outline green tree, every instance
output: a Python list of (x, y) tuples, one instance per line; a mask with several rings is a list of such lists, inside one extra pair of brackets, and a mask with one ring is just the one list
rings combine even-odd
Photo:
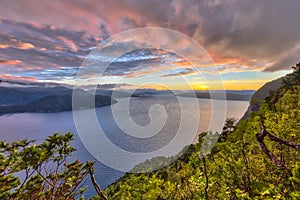
[(288, 74), (283, 80), (283, 87), (288, 88), (286, 89), (291, 89), (296, 85), (300, 85), (300, 63), (297, 63), (295, 67), (294, 65), (292, 68), (293, 69), (293, 73)]
[(236, 120), (235, 118), (227, 118), (223, 127), (222, 132), (220, 135), (220, 140), (222, 141), (226, 140), (227, 136), (233, 132), (235, 130)]
[[(45, 141), (39, 144), (35, 144), (35, 141), (22, 140), (10, 143), (3, 141), (0, 142), (0, 199), (67, 199), (84, 198), (83, 194), (87, 188), (82, 186), (82, 184), (88, 174), (93, 175), (93, 163), (91, 162), (83, 163), (78, 160), (68, 163), (67, 159), (75, 149), (70, 146), (70, 142), (74, 137), (71, 133), (67, 133), (64, 135), (60, 135), (56, 132), (53, 136), (49, 136)], [(24, 174), (22, 178), (16, 174)], [(93, 186), (97, 186), (96, 182)]]

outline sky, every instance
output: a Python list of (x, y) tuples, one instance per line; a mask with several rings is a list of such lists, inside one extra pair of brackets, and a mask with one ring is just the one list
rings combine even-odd
[[(120, 56), (106, 70), (99, 82), (99, 74), (97, 70), (89, 69), (87, 78), (81, 83), (86, 87), (96, 85), (105, 89), (130, 89), (135, 88), (174, 89), (182, 90), (189, 89), (183, 81), (188, 81), (191, 89), (208, 89), (205, 83), (197, 71), (208, 73), (215, 69), (220, 76), (225, 89), (239, 90), (244, 89), (257, 89), (265, 83), (290, 72), (292, 66), (300, 61), (300, 11), (300, 1), (296, 0), (244, 0), (134, 0), (68, 0), (52, 1), (42, 0), (38, 1), (32, 0), (1, 0), (0, 13), (0, 79), (2, 84), (33, 85), (47, 86), (56, 85), (72, 85), (76, 76), (84, 61), (91, 52), (97, 50), (98, 45), (116, 35), (136, 28), (157, 27), (169, 29), (182, 33), (197, 42), (205, 51), (212, 61), (211, 66), (203, 65), (201, 60), (198, 56), (199, 65), (193, 65), (184, 57), (175, 53), (182, 50), (184, 43), (179, 43), (170, 50), (155, 48), (136, 50)], [(132, 37), (129, 42), (125, 41), (112, 45), (117, 48), (134, 44), (136, 38)], [(102, 55), (100, 59), (104, 59), (112, 55)]]

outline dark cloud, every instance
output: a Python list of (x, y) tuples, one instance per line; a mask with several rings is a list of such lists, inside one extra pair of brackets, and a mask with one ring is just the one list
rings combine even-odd
[[(229, 1), (215, 0), (205, 0), (201, 1), (195, 0), (151, 1), (126, 1), (127, 5), (123, 8), (135, 13), (134, 21), (126, 18), (128, 28), (154, 25), (169, 28), (182, 32), (195, 39), (201, 44), (210, 52), (224, 58), (233, 57), (244, 60), (244, 64), (248, 65), (250, 70), (265, 67), (269, 71), (274, 71), (289, 68), (291, 63), (295, 62), (295, 56), (298, 52), (294, 50), (300, 42), (299, 31), (300, 33), (300, 12), (298, 11), (300, 6), (300, 1), (295, 0), (279, 1), (262, 1), (258, 0), (250, 1), (228, 0)], [(250, 61), (254, 59), (261, 60), (260, 64), (254, 65)], [(286, 52), (290, 52), (290, 56), (285, 56)]]
[[(212, 6), (206, 1), (201, 1), (198, 6), (199, 10), (199, 16), (202, 20), (201, 27), (198, 37), (203, 38), (203, 43), (205, 47), (217, 54), (224, 57), (229, 56), (239, 57), (249, 61), (253, 59), (257, 59), (263, 62), (277, 63), (290, 58), (281, 56), (288, 52), (290, 52), (299, 44), (300, 40), (299, 34), (300, 26), (298, 19), (300, 19), (300, 13), (297, 11), (300, 6), (300, 2), (292, 0), (284, 1), (237, 1), (233, 1), (219, 1)], [(290, 62), (284, 62), (289, 65), (270, 65), (267, 70), (271, 71), (290, 68)], [(290, 55), (291, 61), (294, 61), (293, 55)]]
[(266, 68), (265, 71), (275, 71), (287, 68), (289, 68), (297, 63), (299, 63), (300, 59), (300, 48), (298, 44), (298, 48), (293, 49), (284, 53), (282, 53), (283, 55), (270, 67)]

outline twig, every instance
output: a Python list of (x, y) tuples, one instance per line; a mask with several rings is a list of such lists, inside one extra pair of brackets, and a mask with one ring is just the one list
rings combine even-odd
[(93, 166), (88, 162), (87, 163), (90, 175), (92, 182), (93, 185), (98, 195), (104, 199), (104, 200), (108, 200), (108, 199), (102, 191), (100, 187), (97, 183), (94, 176), (93, 170)]
[(77, 189), (81, 182), (84, 178), (89, 172), (84, 172), (86, 173), (81, 174), (80, 180), (77, 181), (73, 187), (73, 189), (71, 189), (71, 190), (67, 195), (63, 196), (66, 197), (66, 198), (70, 196), (70, 194), (71, 196), (73, 192), (74, 193)]
[(267, 155), (273, 164), (282, 169), (286, 169), (285, 165), (279, 160), (277, 158), (267, 147), (264, 142), (265, 135), (266, 137), (268, 133), (267, 132), (265, 129), (264, 125), (262, 124), (261, 130), (260, 132), (256, 134), (256, 139), (259, 144), (261, 149), (265, 155)]
[(285, 145), (294, 149), (299, 152), (300, 152), (300, 145), (294, 143), (287, 140), (282, 139), (268, 132), (267, 133), (267, 134), (270, 139), (271, 140)]
[(273, 164), (282, 169), (286, 169), (286, 167), (284, 164), (284, 159), (282, 158), (279, 160), (266, 146), (264, 142), (264, 139), (266, 136), (271, 140), (287, 146), (292, 148), (299, 152), (300, 152), (300, 145), (294, 143), (287, 140), (282, 139), (272, 134), (266, 130), (262, 116), (261, 117), (261, 128), (260, 132), (256, 134), (256, 139), (260, 146), (262, 151), (267, 155)]

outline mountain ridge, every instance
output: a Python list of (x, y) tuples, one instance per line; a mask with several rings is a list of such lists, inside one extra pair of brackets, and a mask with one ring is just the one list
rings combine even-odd
[(246, 120), (249, 116), (252, 111), (258, 111), (261, 105), (265, 99), (269, 94), (270, 91), (274, 91), (278, 89), (282, 86), (283, 81), (286, 76), (282, 77), (281, 77), (266, 83), (260, 88), (251, 96), (250, 103), (245, 113), (241, 119), (242, 120)]
[[(88, 91), (82, 89), (74, 89), (61, 86), (57, 86), (55, 87), (0, 87), (0, 115), (7, 114), (29, 112), (41, 112), (45, 113), (50, 112), (55, 112), (66, 111), (74, 109), (90, 108), (90, 107), (87, 101), (90, 99), (95, 99), (94, 106), (96, 107), (110, 105), (116, 103), (117, 101), (109, 96), (103, 95), (98, 94), (94, 95)], [(78, 98), (77, 105), (75, 106), (72, 105), (72, 97), (74, 90), (75, 90)]]

